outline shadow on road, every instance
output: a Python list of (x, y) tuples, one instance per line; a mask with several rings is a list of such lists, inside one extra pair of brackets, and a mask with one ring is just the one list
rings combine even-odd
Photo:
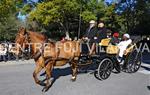
[[(47, 92), (49, 90), (51, 86), (55, 83), (55, 81), (61, 77), (62, 76), (67, 76), (72, 74), (72, 72), (71, 67), (68, 67), (64, 68), (55, 68), (52, 73), (53, 80), (52, 81), (51, 85), (48, 87)], [(78, 74), (82, 74), (85, 73), (83, 74), (90, 72), (88, 71), (89, 70), (88, 66), (84, 68), (82, 68), (82, 71), (79, 71)], [(41, 76), (43, 76), (47, 73), (45, 72), (40, 75)], [(93, 68), (91, 68), (89, 69), (93, 70)], [(45, 80), (44, 78), (43, 83)], [(87, 71), (87, 67), (88, 69)]]
[[(60, 78), (62, 76), (67, 76), (72, 74), (72, 72), (71, 67), (68, 67), (64, 68), (57, 68), (53, 69), (52, 74), (52, 79), (53, 77), (52, 83), (49, 88), (54, 84), (56, 80)], [(80, 71), (79, 69), (78, 74), (84, 74), (89, 72), (94, 72), (96, 66), (92, 64), (93, 65), (89, 65), (81, 67), (80, 66)], [(45, 76), (46, 72), (45, 72), (40, 75), (41, 76)], [(45, 80), (44, 78), (43, 83)], [(90, 73), (92, 74), (94, 73)]]
[(57, 79), (62, 76), (66, 76), (71, 74), (72, 72), (70, 67), (66, 67), (68, 68), (60, 68), (62, 69), (58, 68), (53, 70), (52, 77), (55, 79)]

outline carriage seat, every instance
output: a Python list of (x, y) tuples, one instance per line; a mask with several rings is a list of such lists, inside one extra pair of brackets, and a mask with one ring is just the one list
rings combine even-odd
[(129, 54), (131, 51), (132, 53), (132, 51), (136, 45), (137, 44), (130, 44), (125, 51), (124, 54), (125, 55)]
[(119, 50), (118, 46), (113, 45), (109, 44), (106, 49), (106, 53), (109, 54), (118, 54)]
[(103, 38), (99, 44), (101, 46), (108, 46), (110, 42), (111, 38), (105, 38), (104, 40)]
[[(106, 50), (106, 53), (109, 54), (118, 54), (119, 50), (118, 46), (113, 45), (109, 44)], [(132, 53), (132, 51), (136, 45), (137, 44), (130, 44), (125, 51), (124, 54), (125, 55), (129, 54), (131, 51)]]

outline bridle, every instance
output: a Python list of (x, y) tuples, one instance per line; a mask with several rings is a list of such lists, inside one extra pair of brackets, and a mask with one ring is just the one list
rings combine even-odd
[[(18, 33), (19, 36), (20, 37), (20, 39), (23, 39), (23, 40), (21, 40), (21, 43), (20, 44), (21, 44), (21, 48), (25, 49), (24, 50), (20, 52), (20, 49), (19, 49), (19, 53), (21, 54), (21, 56), (26, 57), (27, 55), (30, 55), (31, 52), (29, 52), (29, 48), (30, 46), (28, 46), (26, 47), (26, 45), (29, 45), (28, 43), (32, 42), (30, 41), (30, 36), (29, 36), (29, 33), (25, 31), (25, 33), (23, 34)], [(24, 46), (25, 46), (25, 47)], [(24, 47), (24, 48), (23, 47)]]

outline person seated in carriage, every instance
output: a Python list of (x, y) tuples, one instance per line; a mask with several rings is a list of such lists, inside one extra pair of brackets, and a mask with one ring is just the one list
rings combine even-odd
[(89, 40), (89, 42), (93, 42), (94, 38), (96, 34), (97, 29), (95, 20), (91, 20), (89, 23), (89, 27), (88, 27), (84, 36), (83, 37), (84, 40)]
[(97, 30), (96, 23), (94, 20), (91, 20), (89, 23), (89, 27), (87, 29), (85, 34), (82, 39), (87, 42), (89, 43), (88, 44), (87, 46), (87, 43), (86, 44), (82, 44), (82, 53), (84, 54), (88, 54), (89, 53), (89, 49), (88, 46), (89, 44), (89, 47), (90, 45), (91, 47), (94, 42)]
[(114, 32), (111, 38), (110, 42), (112, 45), (116, 45), (120, 42), (119, 37), (119, 33), (118, 32)]
[(117, 58), (118, 62), (121, 62), (123, 58), (123, 56), (125, 52), (125, 51), (127, 48), (132, 42), (131, 38), (130, 40), (130, 35), (126, 33), (125, 35), (124, 33), (121, 43), (120, 41), (118, 45), (117, 45), (119, 49), (119, 53)]
[[(99, 44), (100, 43), (102, 39), (108, 38), (108, 31), (107, 33), (108, 30), (105, 26), (104, 21), (101, 20), (98, 22), (97, 31), (94, 42), (91, 48), (91, 50), (89, 54), (90, 55), (92, 55), (93, 51), (94, 52), (96, 45), (97, 42)], [(110, 35), (110, 32), (109, 33)]]
[(89, 40), (89, 44), (91, 47), (91, 48), (88, 54), (91, 55), (93, 54), (96, 47), (96, 43), (98, 43), (103, 39), (107, 38), (107, 30), (109, 30), (105, 28), (105, 26), (104, 22), (100, 20), (98, 23), (98, 25), (96, 28), (96, 22), (93, 20), (90, 21), (90, 26), (87, 30), (85, 35), (84, 35), (83, 39), (88, 39)]

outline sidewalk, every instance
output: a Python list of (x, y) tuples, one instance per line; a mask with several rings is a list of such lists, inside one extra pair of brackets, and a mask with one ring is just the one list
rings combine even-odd
[(34, 64), (35, 63), (33, 59), (29, 59), (31, 60), (23, 60), (25, 61), (20, 60), (16, 60), (4, 62), (5, 61), (0, 62), (0, 66), (4, 66), (13, 65), (17, 65), (30, 64)]

